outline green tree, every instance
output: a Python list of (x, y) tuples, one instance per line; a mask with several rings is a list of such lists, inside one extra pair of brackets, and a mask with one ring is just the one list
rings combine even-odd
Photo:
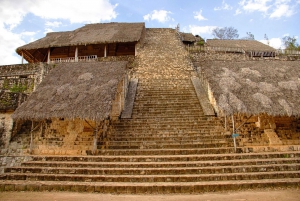
[(250, 32), (246, 32), (247, 36), (245, 37), (243, 37), (243, 39), (248, 40), (255, 40), (254, 35)]
[(291, 37), (290, 36), (286, 36), (282, 38), (282, 41), (285, 47), (285, 49), (292, 50), (300, 50), (300, 47), (295, 36)]
[(270, 42), (268, 37), (267, 34), (264, 34), (264, 39), (266, 40), (268, 45), (270, 45)]
[(220, 39), (237, 39), (239, 37), (238, 30), (232, 27), (226, 27), (222, 28), (216, 28), (212, 30), (212, 34), (215, 38)]

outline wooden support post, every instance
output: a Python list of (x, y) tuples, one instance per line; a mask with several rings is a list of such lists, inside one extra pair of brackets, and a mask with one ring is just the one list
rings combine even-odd
[(107, 57), (107, 45), (105, 45), (104, 50), (104, 57)]
[[(235, 127), (234, 116), (232, 113), (232, 118), (233, 132), (232, 132), (234, 135), (235, 131)], [(234, 144), (234, 150), (236, 154), (236, 137), (233, 136)]]
[(225, 131), (227, 131), (227, 116), (225, 114)]
[(31, 135), (30, 142), (30, 154), (32, 154), (33, 146), (33, 133), (34, 127), (33, 129), (34, 123), (32, 120), (32, 124), (30, 134)]
[(48, 51), (47, 64), (50, 64), (50, 49), (49, 47)]
[(96, 154), (97, 149), (97, 145), (98, 131), (98, 127), (97, 122), (95, 122), (94, 135), (93, 151), (93, 154)]
[(24, 64), (24, 56), (22, 51), (22, 58), (21, 63)]
[(76, 47), (75, 52), (75, 62), (78, 62), (78, 47)]

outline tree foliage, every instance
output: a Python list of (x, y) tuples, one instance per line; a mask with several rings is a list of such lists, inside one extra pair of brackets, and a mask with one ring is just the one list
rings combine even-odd
[(270, 42), (268, 37), (267, 34), (264, 34), (264, 39), (266, 40), (268, 45), (270, 45)]
[(212, 30), (212, 34), (215, 38), (220, 39), (237, 39), (239, 37), (238, 30), (232, 27), (226, 27), (222, 28), (216, 28)]
[(291, 50), (300, 50), (300, 46), (297, 42), (297, 40), (295, 36), (291, 37), (290, 36), (286, 36), (282, 38), (282, 41), (286, 49)]
[(242, 38), (242, 39), (249, 40), (255, 40), (254, 35), (250, 32), (246, 32), (247, 36)]

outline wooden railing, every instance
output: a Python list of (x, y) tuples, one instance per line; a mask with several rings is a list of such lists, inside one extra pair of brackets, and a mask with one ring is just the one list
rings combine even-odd
[(231, 52), (240, 53), (244, 53), (244, 50), (242, 48), (232, 47), (224, 47), (208, 46), (186, 46), (186, 49), (190, 52), (199, 52), (203, 51), (204, 52), (208, 51), (223, 52)]
[(300, 51), (296, 50), (293, 50), (283, 49), (281, 50), (277, 50), (276, 53), (278, 54), (293, 55), (300, 55)]
[(232, 52), (237, 53), (246, 53), (246, 52), (250, 53), (250, 52), (254, 53), (259, 54), (259, 55), (264, 54), (264, 56), (273, 56), (282, 54), (287, 55), (293, 55), (300, 56), (300, 51), (296, 50), (290, 50), (286, 49), (270, 51), (265, 51), (249, 50), (245, 51), (241, 48), (233, 47), (226, 47), (208, 46), (185, 46), (188, 51), (191, 52), (210, 52), (208, 51), (217, 52), (228, 52), (228, 53)]
[(90, 55), (88, 56), (84, 56), (74, 57), (58, 58), (54, 58), (50, 59), (50, 63), (61, 63), (74, 62), (89, 61), (93, 61), (97, 60), (97, 55)]

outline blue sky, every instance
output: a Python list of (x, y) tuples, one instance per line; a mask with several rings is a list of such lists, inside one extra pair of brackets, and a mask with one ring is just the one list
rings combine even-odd
[(147, 28), (175, 28), (179, 23), (181, 32), (189, 32), (199, 35), (206, 39), (212, 38), (211, 30), (217, 27), (227, 27), (231, 26), (237, 29), (241, 39), (246, 36), (246, 32), (250, 32), (254, 35), (255, 39), (266, 43), (263, 36), (266, 34), (272, 47), (278, 48), (282, 47), (281, 39), (285, 36), (295, 36), (299, 44), (300, 28), (300, 0), (213, 0), (209, 1), (205, 0), (0, 0), (0, 65), (16, 64), (21, 62), (21, 58), (15, 52), (15, 48), (44, 37), (47, 32), (60, 31), (67, 31), (75, 29), (89, 23), (118, 22), (145, 22)]

